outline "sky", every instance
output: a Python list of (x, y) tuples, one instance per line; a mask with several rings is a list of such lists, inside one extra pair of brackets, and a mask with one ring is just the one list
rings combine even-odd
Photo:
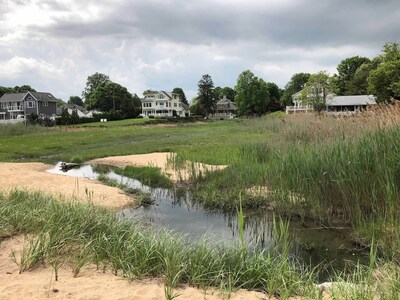
[(358, 55), (372, 58), (380, 53), (384, 44), (388, 42), (400, 42), (400, 0), (192, 0), (0, 0), (0, 86), (18, 86), (27, 84), (39, 91), (46, 91), (66, 101), (73, 95), (81, 96), (88, 76), (98, 72), (108, 75), (111, 80), (125, 86), (130, 92), (142, 97), (142, 92), (147, 89), (172, 91), (173, 87), (181, 87), (189, 100), (196, 95), (198, 82), (204, 74), (210, 74), (215, 86), (234, 88), (239, 74), (247, 69), (267, 82), (274, 82), (282, 89), (294, 73), (303, 72), (315, 73), (324, 70), (332, 75), (342, 59)]

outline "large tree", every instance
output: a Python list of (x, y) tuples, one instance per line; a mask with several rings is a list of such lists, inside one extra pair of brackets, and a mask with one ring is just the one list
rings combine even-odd
[(400, 98), (400, 48), (398, 43), (391, 43), (385, 45), (383, 49), (383, 54), (379, 56), (380, 63), (377, 68), (371, 71), (368, 78), (368, 89), (370, 93), (374, 94), (377, 98), (377, 102), (382, 102), (389, 101), (390, 97)]
[(93, 103), (90, 103), (92, 94), (93, 94), (96, 89), (101, 85), (105, 83), (110, 82), (109, 76), (106, 75), (101, 73), (96, 72), (92, 75), (88, 76), (85, 88), (83, 92), (82, 91), (82, 96), (85, 102), (85, 106), (88, 108), (93, 107)]
[(291, 77), (290, 81), (286, 84), (285, 89), (281, 98), (280, 99), (281, 104), (285, 106), (292, 105), (292, 95), (302, 90), (310, 77), (310, 73), (296, 73)]
[(116, 83), (112, 82), (107, 82), (98, 86), (94, 91), (89, 99), (91, 104), (90, 109), (97, 109), (104, 112), (109, 112), (113, 113), (117, 112), (120, 113), (123, 118), (127, 118), (134, 117), (135, 112), (137, 112), (138, 101), (135, 102), (131, 93), (124, 87)]
[(360, 66), (370, 63), (370, 60), (365, 57), (355, 56), (353, 57), (347, 58), (343, 60), (339, 63), (337, 67), (338, 73), (337, 78), (335, 81), (335, 93), (339, 95), (350, 95), (354, 92), (351, 89), (351, 85), (355, 75)]
[(83, 100), (78, 96), (70, 96), (69, 101), (68, 99), (68, 104), (70, 104), (82, 106), (84, 105)]
[(255, 76), (250, 70), (246, 70), (239, 75), (235, 89), (236, 94), (235, 101), (238, 107), (238, 115), (261, 115), (267, 112), (269, 101), (270, 103), (270, 98), (268, 90), (268, 86), (264, 80)]
[(215, 93), (218, 100), (223, 98), (225, 95), (229, 100), (234, 101), (235, 95), (235, 91), (233, 88), (229, 87), (225, 87), (221, 88), (222, 87), (216, 87), (215, 89)]
[(325, 108), (327, 96), (332, 92), (332, 87), (331, 78), (326, 71), (322, 71), (311, 75), (304, 88), (302, 91), (302, 96), (304, 100), (309, 104), (313, 105), (315, 111), (321, 111)]
[(179, 94), (182, 102), (186, 104), (188, 104), (188, 102), (186, 98), (185, 94), (182, 88), (176, 87), (175, 87), (172, 92), (173, 93)]
[(217, 99), (215, 96), (214, 88), (214, 84), (210, 75), (206, 74), (202, 76), (202, 77), (198, 83), (198, 100), (199, 104), (203, 109), (206, 117), (207, 117), (214, 112), (216, 104)]

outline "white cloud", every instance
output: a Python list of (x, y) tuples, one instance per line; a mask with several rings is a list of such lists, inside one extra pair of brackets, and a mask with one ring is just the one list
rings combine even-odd
[(0, 70), (0, 79), (11, 78), (17, 78), (22, 75), (27, 75), (31, 74), (34, 75), (38, 74), (44, 77), (49, 77), (60, 76), (62, 73), (60, 69), (53, 65), (46, 62), (46, 61), (33, 58), (26, 58), (16, 56), (8, 60), (0, 62), (1, 67)]

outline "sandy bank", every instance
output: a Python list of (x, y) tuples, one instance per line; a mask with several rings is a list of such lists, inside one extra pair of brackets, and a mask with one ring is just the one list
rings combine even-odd
[(196, 163), (186, 162), (186, 167), (179, 171), (175, 170), (168, 164), (168, 160), (176, 154), (168, 152), (158, 152), (160, 153), (141, 154), (137, 155), (117, 156), (108, 157), (96, 159), (92, 160), (87, 163), (92, 164), (104, 164), (111, 165), (119, 167), (132, 166), (151, 166), (160, 168), (171, 180), (175, 181), (184, 180), (188, 180), (190, 175), (194, 170), (197, 174), (200, 172), (204, 173), (207, 171), (213, 171), (222, 169), (227, 166), (221, 165), (211, 165), (200, 163)]
[(41, 163), (0, 163), (0, 175), (1, 189), (8, 190), (15, 188), (32, 190), (37, 191), (42, 191), (68, 200), (73, 199), (81, 202), (92, 201), (94, 204), (115, 210), (134, 204), (134, 200), (126, 195), (117, 188), (106, 186), (97, 181), (84, 178), (79, 178), (47, 173), (45, 172), (53, 166)]
[[(71, 269), (68, 265), (63, 265), (59, 271), (59, 276), (58, 281), (54, 281), (54, 274), (51, 267), (41, 267), (31, 271), (27, 271), (19, 274), (18, 266), (13, 262), (10, 255), (12, 250), (19, 252), (23, 245), (24, 241), (22, 237), (6, 240), (0, 244), (0, 299), (4, 300), (41, 299), (105, 299), (110, 300), (119, 299), (152, 300), (165, 299), (163, 282), (160, 280), (129, 281), (118, 276), (114, 276), (109, 272), (103, 273), (102, 271), (96, 270), (96, 266), (88, 266), (82, 269), (78, 276), (74, 278)], [(204, 290), (191, 287), (181, 287), (175, 290), (180, 296), (176, 299), (207, 300), (228, 299), (227, 296), (216, 290)], [(232, 294), (230, 299), (234, 300), (273, 299), (268, 297), (263, 293), (241, 290), (236, 293)]]

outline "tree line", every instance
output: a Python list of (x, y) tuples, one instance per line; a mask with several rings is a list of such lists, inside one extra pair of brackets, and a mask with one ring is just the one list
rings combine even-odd
[[(359, 95), (372, 94), (377, 97), (377, 102), (385, 102), (392, 98), (400, 98), (400, 47), (398, 43), (388, 43), (383, 46), (382, 53), (372, 59), (366, 57), (356, 56), (344, 59), (337, 65), (337, 74), (331, 75), (325, 71), (321, 71), (314, 74), (306, 73), (295, 73), (282, 90), (274, 82), (267, 82), (256, 76), (249, 70), (244, 71), (238, 76), (235, 88), (214, 86), (214, 82), (209, 74), (203, 75), (198, 83), (198, 96), (192, 99), (190, 108), (192, 114), (206, 117), (215, 112), (217, 101), (224, 96), (236, 103), (239, 116), (248, 115), (255, 116), (280, 109), (287, 105), (292, 105), (292, 95), (299, 92), (302, 98), (307, 99), (316, 108), (324, 106), (328, 94), (333, 93), (337, 95)], [(72, 95), (67, 103), (83, 106), (88, 110), (97, 110), (117, 115), (121, 118), (128, 118), (137, 117), (141, 112), (141, 100), (136, 94), (132, 94), (123, 86), (110, 80), (109, 76), (98, 72), (87, 77), (86, 85), (82, 93), (82, 97)], [(20, 87), (0, 87), (0, 97), (5, 93), (21, 93), (35, 90), (27, 84)], [(176, 87), (172, 92), (180, 95), (182, 102), (189, 104), (185, 94), (182, 88)], [(142, 95), (155, 91), (145, 90)]]

